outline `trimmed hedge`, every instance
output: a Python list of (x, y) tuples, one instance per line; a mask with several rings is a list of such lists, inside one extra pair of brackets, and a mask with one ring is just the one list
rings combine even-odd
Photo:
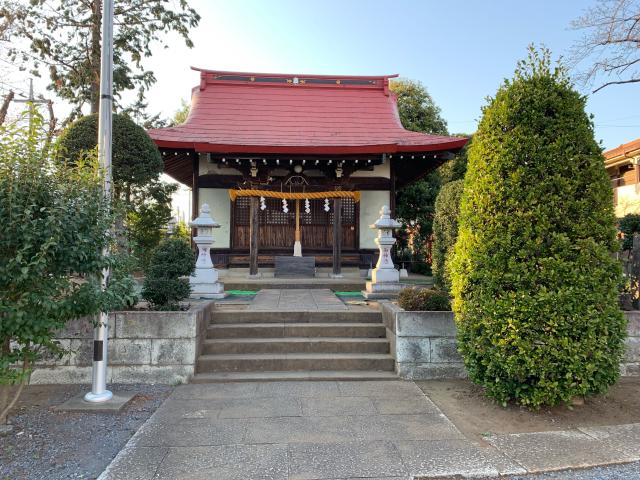
[(561, 67), (552, 68), (548, 51), (538, 53), (532, 50), (528, 60), (520, 63), (513, 80), (504, 83), (486, 107), (470, 150), (459, 221), (459, 235), (450, 264), (454, 309), (459, 334), (458, 345), (471, 379), (485, 387), (487, 394), (504, 404), (511, 400), (531, 408), (571, 401), (573, 397), (602, 393), (617, 380), (626, 327), (617, 299), (621, 276), (620, 264), (611, 256), (617, 247), (612, 195), (600, 148), (594, 139), (593, 122), (585, 112), (586, 98), (574, 90)]
[(434, 282), (435, 287), (449, 292), (451, 288), (451, 284), (446, 264), (452, 253), (457, 238), (458, 230), (458, 220), (460, 201), (463, 190), (463, 180), (457, 180), (445, 184), (440, 191), (436, 199), (435, 206), (435, 212), (433, 224), (433, 236), (432, 267)]
[(406, 288), (400, 291), (398, 299), (398, 305), (405, 310), (410, 311), (451, 311), (450, 299), (447, 293), (440, 290), (413, 287), (411, 288)]
[[(116, 185), (129, 185), (142, 186), (155, 179), (163, 172), (164, 165), (159, 150), (144, 129), (128, 117), (124, 115), (113, 114), (113, 150), (112, 154), (113, 180)], [(74, 164), (85, 152), (92, 150), (97, 147), (98, 125), (98, 114), (91, 114), (83, 117), (72, 123), (63, 131), (58, 140), (63, 156), (67, 158)]]
[(151, 308), (155, 310), (176, 310), (180, 308), (179, 302), (189, 296), (191, 289), (188, 278), (195, 270), (195, 257), (188, 243), (178, 238), (170, 238), (162, 241), (154, 250), (151, 257), (149, 266), (147, 270), (142, 292), (142, 297), (149, 302)]

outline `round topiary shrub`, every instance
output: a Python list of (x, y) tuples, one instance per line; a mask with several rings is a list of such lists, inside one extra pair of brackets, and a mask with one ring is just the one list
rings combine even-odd
[[(163, 172), (163, 161), (157, 147), (143, 128), (124, 115), (114, 114), (113, 119), (113, 150), (112, 154), (113, 180), (116, 185), (143, 185), (157, 178)], [(74, 163), (87, 151), (93, 150), (97, 146), (98, 124), (98, 114), (92, 114), (81, 118), (71, 124), (63, 131), (58, 140), (58, 144), (61, 149), (62, 156)]]
[(452, 253), (457, 238), (458, 230), (458, 223), (459, 207), (463, 189), (463, 180), (457, 180), (445, 184), (441, 189), (436, 199), (435, 206), (435, 211), (433, 223), (433, 237), (432, 268), (435, 287), (446, 291), (450, 291), (451, 286), (446, 264)]
[(189, 296), (191, 288), (187, 277), (191, 275), (195, 268), (195, 257), (188, 243), (179, 238), (170, 238), (162, 241), (153, 251), (146, 274), (141, 296), (149, 302), (151, 308), (157, 310), (176, 310), (180, 308), (179, 302)]
[(600, 149), (594, 138), (593, 123), (585, 111), (586, 98), (575, 91), (561, 66), (552, 68), (548, 51), (538, 54), (532, 49), (529, 59), (520, 63), (513, 80), (505, 82), (483, 110), (483, 115), (469, 152), (469, 163), (464, 183), (459, 221), (459, 235), (450, 264), (454, 309), (458, 330), (458, 346), (471, 379), (485, 387), (487, 394), (504, 404), (511, 400), (531, 408), (568, 402), (574, 397), (605, 392), (618, 378), (626, 324), (617, 304), (621, 270), (611, 253), (617, 249), (612, 196)]
[(410, 311), (451, 311), (451, 306), (449, 297), (446, 292), (437, 289), (417, 288), (413, 287), (411, 288), (406, 288), (400, 291), (398, 299), (398, 305), (405, 310)]

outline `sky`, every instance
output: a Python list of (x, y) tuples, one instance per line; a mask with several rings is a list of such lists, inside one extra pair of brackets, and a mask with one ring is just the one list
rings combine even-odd
[[(202, 17), (200, 25), (190, 33), (196, 46), (190, 50), (176, 34), (167, 36), (168, 48), (155, 47), (153, 57), (144, 61), (146, 67), (154, 71), (158, 80), (148, 94), (150, 110), (170, 117), (180, 105), (181, 99), (189, 100), (192, 87), (198, 84), (199, 75), (190, 66), (224, 70), (309, 74), (339, 74), (360, 75), (397, 74), (423, 83), (439, 107), (451, 133), (473, 133), (487, 97), (494, 94), (504, 78), (511, 77), (518, 61), (526, 56), (528, 44), (544, 45), (552, 50), (554, 57), (567, 56), (573, 43), (583, 34), (571, 29), (571, 22), (581, 15), (596, 0), (484, 0), (386, 0), (324, 0), (320, 2), (305, 2), (286, 0), (190, 0)], [(609, 87), (589, 97), (587, 110), (595, 116), (596, 138), (608, 149), (640, 137), (640, 83)], [(585, 95), (589, 88), (579, 88)]]

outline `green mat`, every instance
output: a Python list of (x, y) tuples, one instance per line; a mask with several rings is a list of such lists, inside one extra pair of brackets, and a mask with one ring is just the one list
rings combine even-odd
[(338, 291), (334, 292), (336, 296), (353, 297), (358, 297), (362, 296), (361, 292), (357, 291)]
[(243, 290), (228, 290), (225, 292), (231, 295), (242, 296), (252, 296), (257, 294), (257, 291)]

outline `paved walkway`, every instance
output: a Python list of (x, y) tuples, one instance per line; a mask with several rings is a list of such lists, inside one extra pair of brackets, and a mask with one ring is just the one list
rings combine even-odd
[(380, 382), (291, 382), (203, 384), (178, 387), (165, 403), (136, 434), (103, 474), (100, 479), (198, 479), (237, 480), (386, 479), (403, 480), (422, 474), (450, 475), (457, 474), (493, 475), (525, 471), (491, 446), (482, 447), (467, 440), (413, 382), (384, 381)]
[(263, 289), (258, 292), (253, 300), (246, 309), (256, 311), (333, 311), (348, 310), (348, 307), (329, 289)]
[[(482, 444), (466, 439), (413, 382), (401, 381), (337, 382), (308, 382), (223, 383), (179, 386), (134, 436), (101, 476), (100, 480), (200, 479), (205, 480), (289, 480), (340, 479), (404, 480), (451, 476), (491, 477), (634, 461), (640, 459), (640, 424), (561, 431), (490, 436)], [(573, 478), (569, 472), (565, 472), (565, 478)]]

